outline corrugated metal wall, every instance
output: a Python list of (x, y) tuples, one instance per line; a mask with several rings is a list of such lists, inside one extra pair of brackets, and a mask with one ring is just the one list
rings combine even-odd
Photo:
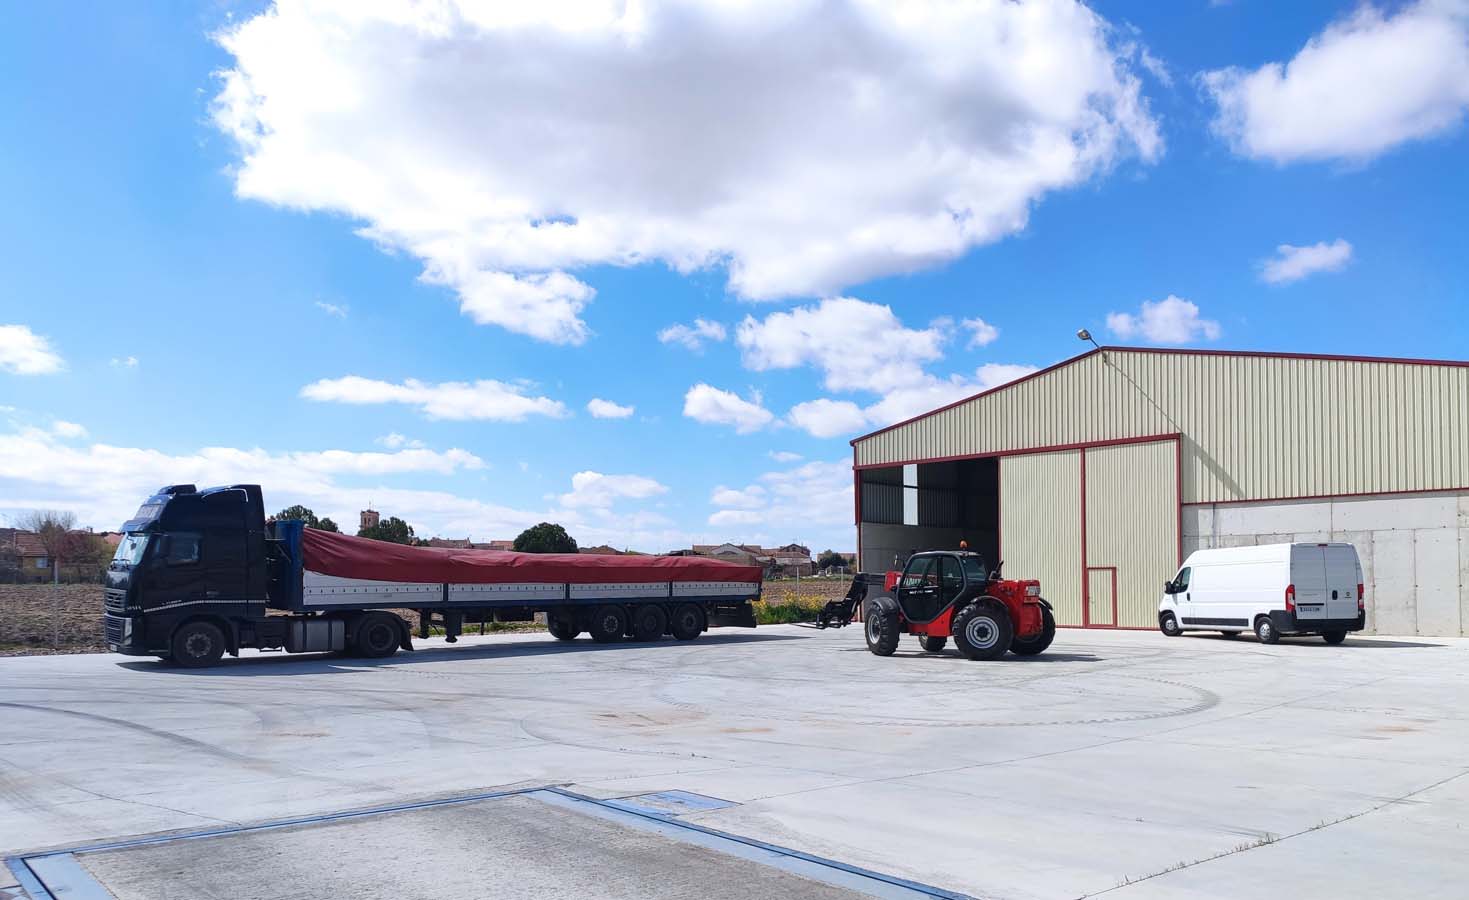
[(1182, 432), (1184, 503), (1209, 502), (1469, 487), (1469, 366), (1111, 350), (1088, 355), (1053, 371), (857, 442), (856, 461), (859, 466), (988, 453)]
[(1001, 555), (1007, 577), (1040, 579), (1043, 596), (1054, 606), (1058, 625), (1079, 625), (1083, 624), (1081, 576), (1081, 483), (1079, 450), (1008, 457), (999, 461)]
[[(1095, 595), (1090, 606), (1092, 624), (1113, 624), (1123, 627), (1154, 627), (1161, 584), (1174, 574), (1178, 565), (1179, 519), (1175, 441), (1169, 441), (1091, 448), (1085, 451), (1086, 513), (1086, 565), (1090, 568), (1116, 567), (1116, 615), (1109, 609), (1100, 613)], [(1098, 574), (1091, 570), (1088, 583), (1095, 589)], [(1112, 585), (1105, 586), (1110, 601)], [(1009, 534), (1002, 537), (1009, 544)]]

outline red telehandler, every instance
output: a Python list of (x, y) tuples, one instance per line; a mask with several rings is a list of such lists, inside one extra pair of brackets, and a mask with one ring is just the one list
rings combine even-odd
[(1056, 627), (1051, 605), (1041, 597), (1038, 580), (1001, 580), (999, 568), (988, 573), (979, 554), (962, 549), (958, 551), (928, 551), (911, 555), (903, 572), (889, 571), (885, 575), (857, 574), (845, 598), (827, 603), (816, 624), (819, 629), (848, 625), (861, 605), (868, 649), (875, 654), (886, 657), (895, 651), (902, 633), (917, 635), (925, 651), (941, 652), (952, 635), (959, 651), (971, 660), (994, 660), (1008, 651), (1024, 656), (1038, 655), (1053, 643)]

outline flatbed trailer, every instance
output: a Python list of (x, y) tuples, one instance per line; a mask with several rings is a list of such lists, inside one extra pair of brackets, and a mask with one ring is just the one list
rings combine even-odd
[(585, 632), (600, 643), (619, 640), (695, 639), (710, 626), (755, 627), (752, 602), (760, 600), (762, 570), (698, 557), (602, 556), (411, 547), (311, 529), (296, 521), (265, 522), (260, 486), (246, 484), (200, 490), (191, 485), (173, 485), (150, 497), (122, 529), (124, 536), (106, 575), (104, 631), (108, 648), (124, 654), (157, 656), (187, 666), (207, 666), (246, 647), (291, 652), (339, 651), (379, 658), (412, 647), (410, 627), (398, 611), (414, 611), (422, 638), (438, 623), (451, 641), (472, 622), (527, 622), (543, 612), (552, 635), (568, 641)]

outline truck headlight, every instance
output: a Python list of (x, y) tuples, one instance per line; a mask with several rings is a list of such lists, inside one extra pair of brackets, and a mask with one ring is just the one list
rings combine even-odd
[(133, 620), (130, 618), (125, 618), (123, 623), (121, 641), (127, 644), (130, 640), (133, 628)]

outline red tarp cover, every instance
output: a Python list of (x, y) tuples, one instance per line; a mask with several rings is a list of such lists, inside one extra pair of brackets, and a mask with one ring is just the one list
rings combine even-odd
[(761, 582), (762, 568), (691, 556), (620, 556), (581, 554), (531, 554), (501, 551), (414, 547), (306, 528), (303, 533), (304, 567), (313, 572), (347, 578), (403, 582), (481, 584), (512, 583), (598, 583), (692, 581), (715, 582)]

